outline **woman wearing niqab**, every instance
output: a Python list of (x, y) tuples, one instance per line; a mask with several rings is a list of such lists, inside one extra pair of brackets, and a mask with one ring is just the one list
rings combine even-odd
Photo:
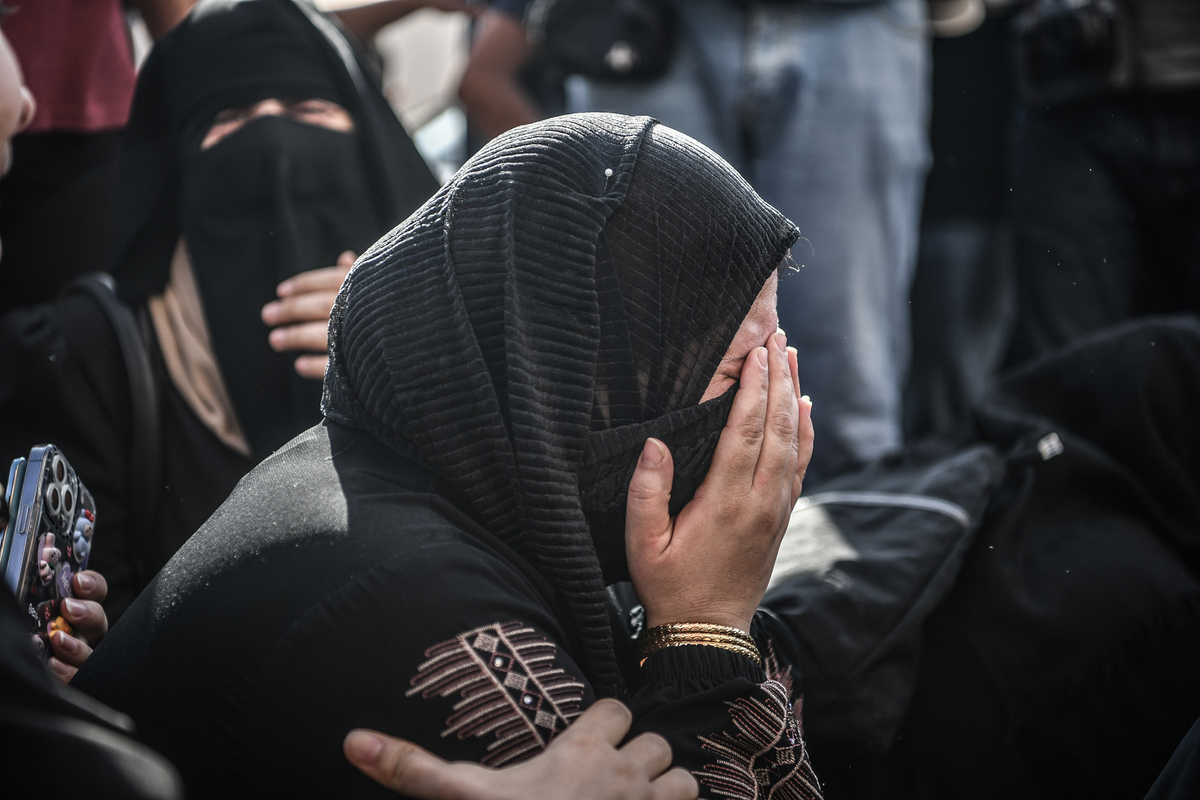
[[(799, 233), (711, 151), (649, 119), (597, 114), (562, 117), (515, 130), (488, 144), (426, 205), (359, 258), (333, 308), (323, 421), (258, 466), (156, 578), (78, 674), (79, 687), (134, 718), (142, 739), (177, 764), (193, 798), (251, 792), (268, 796), (380, 792), (342, 758), (341, 740), (351, 728), (370, 727), (409, 739), (445, 758), (502, 766), (532, 757), (599, 696), (623, 697), (634, 712), (633, 730), (662, 733), (707, 796), (812, 798), (820, 795), (792, 709), (790, 678), (776, 663), (768, 634), (757, 628), (753, 653), (699, 642), (638, 652), (626, 615), (617, 612), (606, 587), (633, 578), (651, 626), (664, 617), (642, 555), (625, 556), (631, 479), (643, 475), (652, 437), (667, 444), (674, 466), (668, 507), (679, 525), (697, 503), (713, 502), (712, 483), (750, 404), (767, 401), (767, 362), (746, 360), (740, 385), (706, 400), (720, 368)], [(793, 413), (786, 476), (768, 483), (782, 533), (806, 460), (798, 412)], [(765, 584), (717, 547), (709, 555), (723, 581), (752, 584), (748, 621)], [(800, 407), (790, 381), (771, 378), (771, 400)], [(772, 341), (772, 376), (789, 373), (781, 337), (757, 334)]]
[[(334, 21), (303, 0), (201, 0), (179, 26), (155, 45), (140, 74), (123, 148), (115, 212), (117, 252), (112, 272), (120, 294), (142, 318), (143, 338), (149, 343), (155, 413), (137, 405), (143, 394), (130, 381), (113, 329), (89, 297), (77, 294), (6, 319), (3, 337), (11, 357), (29, 356), (6, 374), (28, 376), (3, 401), (2, 452), (18, 454), (45, 440), (62, 448), (97, 500), (101, 523), (92, 563), (109, 581), (109, 619), (115, 619), (178, 548), (211, 514), (253, 465), (320, 419), (321, 382), (297, 375), (291, 354), (273, 351), (261, 313), (281, 282), (299, 273), (333, 265), (343, 251), (361, 252), (435, 193), (437, 184), (384, 98), (371, 66)], [(268, 100), (317, 100), (338, 105), (352, 120), (351, 130), (333, 130), (284, 115), (257, 117), (210, 146), (204, 142), (218, 114)]]

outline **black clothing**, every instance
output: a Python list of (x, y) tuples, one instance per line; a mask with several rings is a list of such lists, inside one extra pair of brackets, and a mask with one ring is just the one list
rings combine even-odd
[[(581, 640), (583, 668), (602, 695), (620, 691), (602, 592), (605, 584), (596, 550), (623, 555), (625, 491), (647, 436), (657, 436), (676, 449), (673, 512), (689, 500), (706, 471), (733, 397), (696, 406), (765, 281), (799, 235), (796, 227), (758, 197), (736, 171), (705, 147), (651, 120), (610, 114), (582, 114), (555, 118), (503, 134), (478, 153), (426, 206), (364, 255), (345, 283), (332, 313), (324, 408), (327, 418), (364, 430), (436, 473), (467, 501), (484, 524), (543, 573), (561, 599)], [(624, 564), (615, 564), (608, 580), (618, 580)]]
[[(113, 629), (74, 680), (76, 686), (135, 718), (141, 740), (168, 756), (183, 774), (189, 797), (392, 796), (345, 761), (340, 741), (351, 728), (365, 726), (403, 736), (445, 757), (502, 765), (534, 754), (596, 697), (579, 667), (580, 649), (553, 589), (534, 567), (479, 523), (468, 506), (442, 481), (366, 434), (328, 422), (301, 435), (252, 471), (206, 525), (189, 540)], [(782, 688), (751, 662), (730, 653), (698, 647), (670, 649), (650, 658), (632, 702), (635, 732), (654, 729), (670, 739), (676, 763), (717, 776), (753, 796), (756, 766), (801, 798), (819, 795)], [(736, 729), (755, 712), (762, 728)]]
[(1048, 353), (1084, 335), (1146, 313), (1200, 312), (1200, 89), (1183, 92), (1116, 95), (1054, 108), (1023, 108), (1018, 118), (1012, 191), (1018, 311), (1009, 361), (1014, 365)]
[[(1004, 479), (994, 491), (953, 589), (933, 613), (904, 623), (924, 625), (918, 653), (911, 643), (906, 654), (920, 665), (914, 682), (896, 669), (894, 632), (857, 663), (834, 659), (889, 618), (876, 610), (881, 595), (911, 571), (908, 559), (864, 589), (839, 579), (837, 597), (862, 618), (843, 615), (854, 635), (822, 642), (809, 626), (796, 632), (808, 649), (799, 660), (808, 695), (825, 702), (805, 704), (806, 735), (832, 798), (1141, 798), (1200, 712), (1200, 477), (1200, 320), (1180, 317), (1139, 320), (1102, 332), (1012, 374), (976, 408), (974, 438), (1004, 455)], [(876, 515), (873, 528), (857, 538), (864, 555), (842, 571), (862, 583), (881, 548), (914, 529), (904, 517), (893, 515), (891, 530)], [(907, 712), (897, 729), (893, 707), (860, 690), (891, 678), (892, 701), (907, 702)], [(868, 716), (855, 706), (857, 726), (827, 715), (861, 696), (885, 713)], [(774, 589), (765, 603), (788, 619)], [(927, 541), (913, 541), (909, 550), (929, 549)]]
[(1146, 796), (1146, 800), (1186, 800), (1200, 796), (1200, 719), (1198, 719), (1172, 756), (1167, 765)]
[(965, 36), (932, 40), (932, 103), (929, 138), (934, 162), (925, 188), (915, 274), (910, 293), (912, 350), (903, 402), (905, 440), (962, 432), (972, 408), (996, 382), (1009, 344), (1014, 303), (1011, 237), (1006, 217), (1010, 183), (1007, 179), (1012, 94), (1008, 26), (1011, 16), (992, 13), (979, 29)]
[(18, 135), (12, 139), (12, 167), (0, 180), (0, 242), (3, 246), (0, 271), (0, 315), (12, 309), (50, 301), (77, 275), (109, 268), (112, 246), (113, 203), (116, 189), (121, 130), (84, 133), (59, 131)]
[(221, 503), (254, 462), (230, 450), (205, 428), (172, 385), (157, 350), (151, 348), (159, 399), (159, 451), (162, 459), (155, 518), (152, 538), (138, 538), (132, 516), (146, 512), (131, 505), (129, 445), (136, 427), (122, 354), (108, 319), (90, 296), (75, 294), (59, 301), (12, 313), (0, 319), (0, 381), (0, 459), (24, 456), (34, 444), (50, 442), (62, 449), (97, 502), (98, 523), (89, 566), (104, 575), (110, 589), (104, 607), (113, 623), (178, 548)]
[(172, 800), (183, 797), (180, 778), (173, 768), (159, 756), (126, 736), (130, 726), (129, 720), (74, 689), (61, 686), (49, 674), (30, 646), (28, 624), (7, 586), (0, 587), (0, 742), (0, 763), (6, 796), (72, 800), (84, 797), (102, 799)]
[[(137, 301), (164, 288), (172, 255), (181, 236), (186, 243), (203, 304), (214, 352), (255, 461), (319, 420), (320, 384), (299, 377), (291, 366), (296, 355), (272, 351), (260, 313), (281, 281), (301, 271), (332, 265), (345, 249), (359, 253), (425, 201), (438, 186), (383, 96), (371, 70), (343, 34), (305, 0), (254, 0), (232, 4), (214, 0), (199, 3), (187, 19), (156, 45), (140, 75), (125, 139), (118, 205), (117, 257), (113, 271), (124, 296)], [(353, 119), (356, 129), (348, 134), (281, 118), (257, 119), (203, 151), (200, 144), (218, 112), (270, 98), (285, 100), (324, 99), (340, 104)]]
[(1200, 87), (1200, 7), (1191, 0), (1135, 0), (1128, 4), (1133, 20), (1134, 73), (1139, 84), (1158, 90), (1173, 90)]
[[(333, 23), (301, 0), (250, 0), (228, 3), (200, 2), (190, 16), (157, 44), (142, 71), (125, 140), (117, 212), (120, 256), (114, 269), (122, 291), (139, 309), (145, 297), (162, 291), (176, 244), (185, 237), (219, 368), (253, 455), (247, 459), (220, 442), (190, 409), (167, 375), (151, 325), (144, 328), (159, 380), (161, 474), (156, 509), (144, 508), (129, 489), (133, 418), (125, 369), (112, 329), (93, 301), (81, 296), (12, 314), (0, 323), (0, 459), (25, 455), (34, 444), (50, 442), (62, 447), (97, 500), (100, 522), (92, 567), (105, 575), (111, 589), (105, 606), (111, 622), (224, 499), (237, 481), (262, 457), (320, 419), (320, 383), (295, 375), (292, 354), (271, 351), (260, 308), (275, 297), (276, 284), (299, 271), (332, 265), (343, 250), (360, 252), (434, 192), (436, 184), (362, 61)], [(199, 143), (217, 111), (272, 97), (333, 99), (352, 115), (357, 129), (351, 135), (280, 118), (257, 119), (203, 152)], [(130, 521), (149, 517), (153, 537), (136, 537)]]

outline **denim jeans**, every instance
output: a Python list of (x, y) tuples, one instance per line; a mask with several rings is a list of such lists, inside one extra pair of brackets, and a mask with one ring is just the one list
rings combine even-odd
[(792, 249), (795, 270), (787, 270), (779, 287), (779, 322), (799, 351), (802, 390), (813, 398), (816, 444), (808, 485), (898, 448), (901, 444), (901, 395), (910, 351), (908, 297), (914, 268), (921, 197), (929, 159), (927, 135), (929, 61), (924, 0), (887, 0), (878, 4), (807, 3), (738, 5), (724, 0), (679, 1), (680, 46), (669, 73), (653, 83), (603, 84), (575, 78), (568, 83), (568, 109), (646, 114), (705, 143), (736, 167), (766, 200), (798, 224), (804, 237)]
[(1010, 362), (1014, 364), (1047, 353), (1085, 334), (1136, 315), (1159, 312), (1200, 311), (1200, 90), (1135, 94), (1108, 97), (1051, 109), (1024, 109), (1018, 119), (1013, 178), (1013, 212), (1018, 311)]
[(1015, 303), (1012, 277), (1010, 233), (1004, 223), (984, 218), (929, 221), (922, 227), (917, 268), (911, 298), (913, 356), (905, 392), (905, 432), (909, 440), (929, 436), (956, 437), (969, 423), (971, 410), (998, 378), (1009, 342)]

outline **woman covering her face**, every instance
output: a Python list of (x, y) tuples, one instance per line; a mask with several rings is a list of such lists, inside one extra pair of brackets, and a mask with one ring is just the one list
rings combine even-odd
[[(60, 445), (96, 498), (101, 517), (93, 564), (109, 581), (108, 615), (114, 619), (259, 460), (320, 419), (321, 380), (301, 377), (293, 367), (296, 352), (277, 352), (263, 311), (284, 280), (334, 265), (345, 251), (359, 253), (431, 196), (438, 186), (389, 107), (370, 68), (335, 24), (302, 0), (202, 0), (177, 28), (157, 43), (142, 70), (124, 142), (115, 217), (118, 252), (112, 271), (120, 293), (141, 317), (149, 351), (156, 410), (137, 406), (143, 389), (131, 384), (111, 325), (89, 297), (75, 295), (11, 320), (12, 354), (31, 353), (11, 374), (28, 374), (37, 391), (3, 392), (3, 452), (16, 455), (45, 440)], [(312, 325), (314, 361), (324, 358), (326, 314), (341, 277), (338, 272)]]
[[(331, 323), (323, 423), (298, 437), (254, 470), (155, 579), (81, 671), (76, 685), (134, 718), (142, 739), (177, 764), (194, 798), (242, 793), (345, 796), (374, 786), (342, 759), (341, 740), (352, 727), (371, 727), (410, 739), (442, 756), (504, 767), (534, 755), (599, 696), (622, 696), (634, 709), (634, 730), (661, 733), (709, 796), (819, 797), (793, 711), (789, 674), (778, 665), (768, 636), (747, 636), (812, 447), (808, 407), (796, 392), (794, 356), (776, 331), (773, 282), (798, 231), (710, 150), (648, 118), (577, 114), (518, 129), (492, 142), (425, 206), (365, 253), (341, 290)], [(644, 608), (646, 630), (633, 642), (628, 615), (616, 610), (605, 587), (630, 578)]]

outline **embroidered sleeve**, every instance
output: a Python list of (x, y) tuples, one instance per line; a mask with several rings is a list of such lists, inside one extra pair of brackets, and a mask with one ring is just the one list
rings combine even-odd
[(556, 663), (557, 646), (522, 622), (495, 623), (464, 632), (425, 651), (426, 661), (420, 664), (407, 696), (454, 698), (455, 702), (442, 736), (491, 738), (482, 764), (497, 767), (527, 758), (539, 752), (580, 713), (586, 686)]
[(756, 800), (760, 798), (778, 798), (782, 800), (815, 800), (821, 797), (819, 784), (811, 767), (787, 690), (776, 680), (767, 680), (750, 696), (726, 703), (733, 728), (700, 738), (702, 748), (714, 756), (714, 760), (694, 772), (695, 777), (713, 796), (738, 800)]
[(643, 667), (643, 684), (631, 702), (636, 719), (634, 732), (653, 731), (662, 734), (671, 744), (676, 765), (690, 769), (701, 785), (701, 797), (737, 800), (820, 800), (822, 790), (811, 766), (788, 685), (791, 674), (768, 657), (769, 674), (745, 658), (715, 648), (701, 647), (672, 647), (654, 654)]

